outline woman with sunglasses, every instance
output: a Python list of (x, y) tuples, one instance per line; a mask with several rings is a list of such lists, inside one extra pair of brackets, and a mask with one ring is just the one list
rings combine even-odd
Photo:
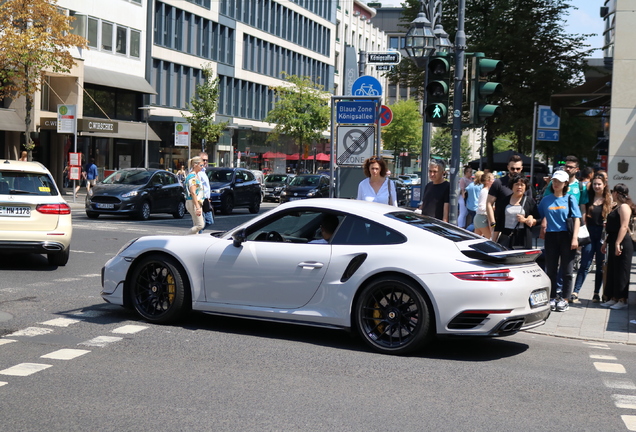
[(363, 165), (363, 170), (366, 178), (359, 183), (358, 190), (357, 199), (366, 201), (382, 203), (398, 207), (397, 198), (397, 191), (394, 183), (386, 176), (387, 172), (387, 167), (385, 162), (381, 157), (374, 156), (366, 159)]
[(629, 222), (635, 209), (634, 204), (628, 194), (629, 190), (625, 184), (621, 183), (615, 185), (611, 193), (615, 206), (607, 216), (606, 230), (607, 236), (601, 249), (602, 253), (607, 253), (606, 282), (603, 296), (608, 300), (600, 305), (614, 310), (628, 308), (627, 302), (629, 290), (631, 266), (634, 249), (629, 229)]
[(202, 169), (203, 164), (201, 157), (196, 156), (190, 159), (188, 164), (190, 171), (185, 180), (185, 184), (184, 186), (187, 192), (186, 207), (192, 218), (193, 226), (186, 234), (196, 234), (204, 228), (205, 224), (202, 207), (204, 198), (204, 190), (199, 177), (199, 173)]
[(606, 179), (603, 175), (597, 174), (593, 178), (588, 184), (586, 193), (582, 194), (588, 202), (583, 204), (584, 212), (584, 216), (583, 221), (588, 230), (590, 237), (590, 243), (582, 247), (581, 256), (581, 260), (572, 295), (571, 301), (578, 302), (578, 296), (587, 275), (588, 270), (595, 257), (596, 266), (594, 292), (592, 302), (597, 303), (601, 302), (599, 294), (603, 278), (603, 268), (604, 254), (600, 251), (603, 244), (603, 230), (606, 219), (611, 210), (612, 200)]

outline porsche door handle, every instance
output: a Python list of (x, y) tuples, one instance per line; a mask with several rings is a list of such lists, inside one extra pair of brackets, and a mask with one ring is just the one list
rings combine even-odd
[(304, 269), (319, 269), (323, 267), (324, 265), (323, 263), (317, 262), (302, 262), (298, 264), (298, 267), (300, 267)]

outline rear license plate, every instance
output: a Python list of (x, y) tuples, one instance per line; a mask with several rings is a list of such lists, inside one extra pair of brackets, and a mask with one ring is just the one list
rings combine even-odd
[(548, 297), (547, 290), (543, 289), (535, 291), (530, 294), (530, 303), (531, 307), (538, 307), (547, 304), (549, 300)]
[(98, 203), (96, 204), (97, 208), (102, 209), (114, 209), (114, 204), (108, 204)]
[(16, 207), (0, 206), (0, 216), (21, 217), (30, 217), (31, 207)]

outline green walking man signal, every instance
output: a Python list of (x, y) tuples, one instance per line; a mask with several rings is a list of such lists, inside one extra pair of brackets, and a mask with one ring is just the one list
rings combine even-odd
[(426, 72), (427, 80), (426, 88), (427, 100), (427, 104), (425, 110), (425, 118), (427, 122), (438, 124), (446, 124), (448, 121), (448, 117), (450, 102), (451, 66), (452, 56), (447, 53), (436, 53), (430, 58)]

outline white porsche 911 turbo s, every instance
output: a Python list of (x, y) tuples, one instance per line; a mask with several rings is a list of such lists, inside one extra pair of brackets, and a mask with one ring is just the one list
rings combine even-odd
[(287, 203), (225, 233), (195, 236), (146, 236), (129, 242), (102, 269), (102, 297), (108, 302), (132, 308), (145, 320), (155, 323), (170, 323), (192, 310), (224, 315), (343, 329), (355, 329), (373, 350), (389, 354), (404, 354), (422, 348), (433, 335), (504, 336), (542, 325), (549, 316), (549, 279), (535, 262), (540, 250), (507, 250), (495, 243), (450, 224), (403, 209), (364, 201), (340, 199), (313, 199)]

